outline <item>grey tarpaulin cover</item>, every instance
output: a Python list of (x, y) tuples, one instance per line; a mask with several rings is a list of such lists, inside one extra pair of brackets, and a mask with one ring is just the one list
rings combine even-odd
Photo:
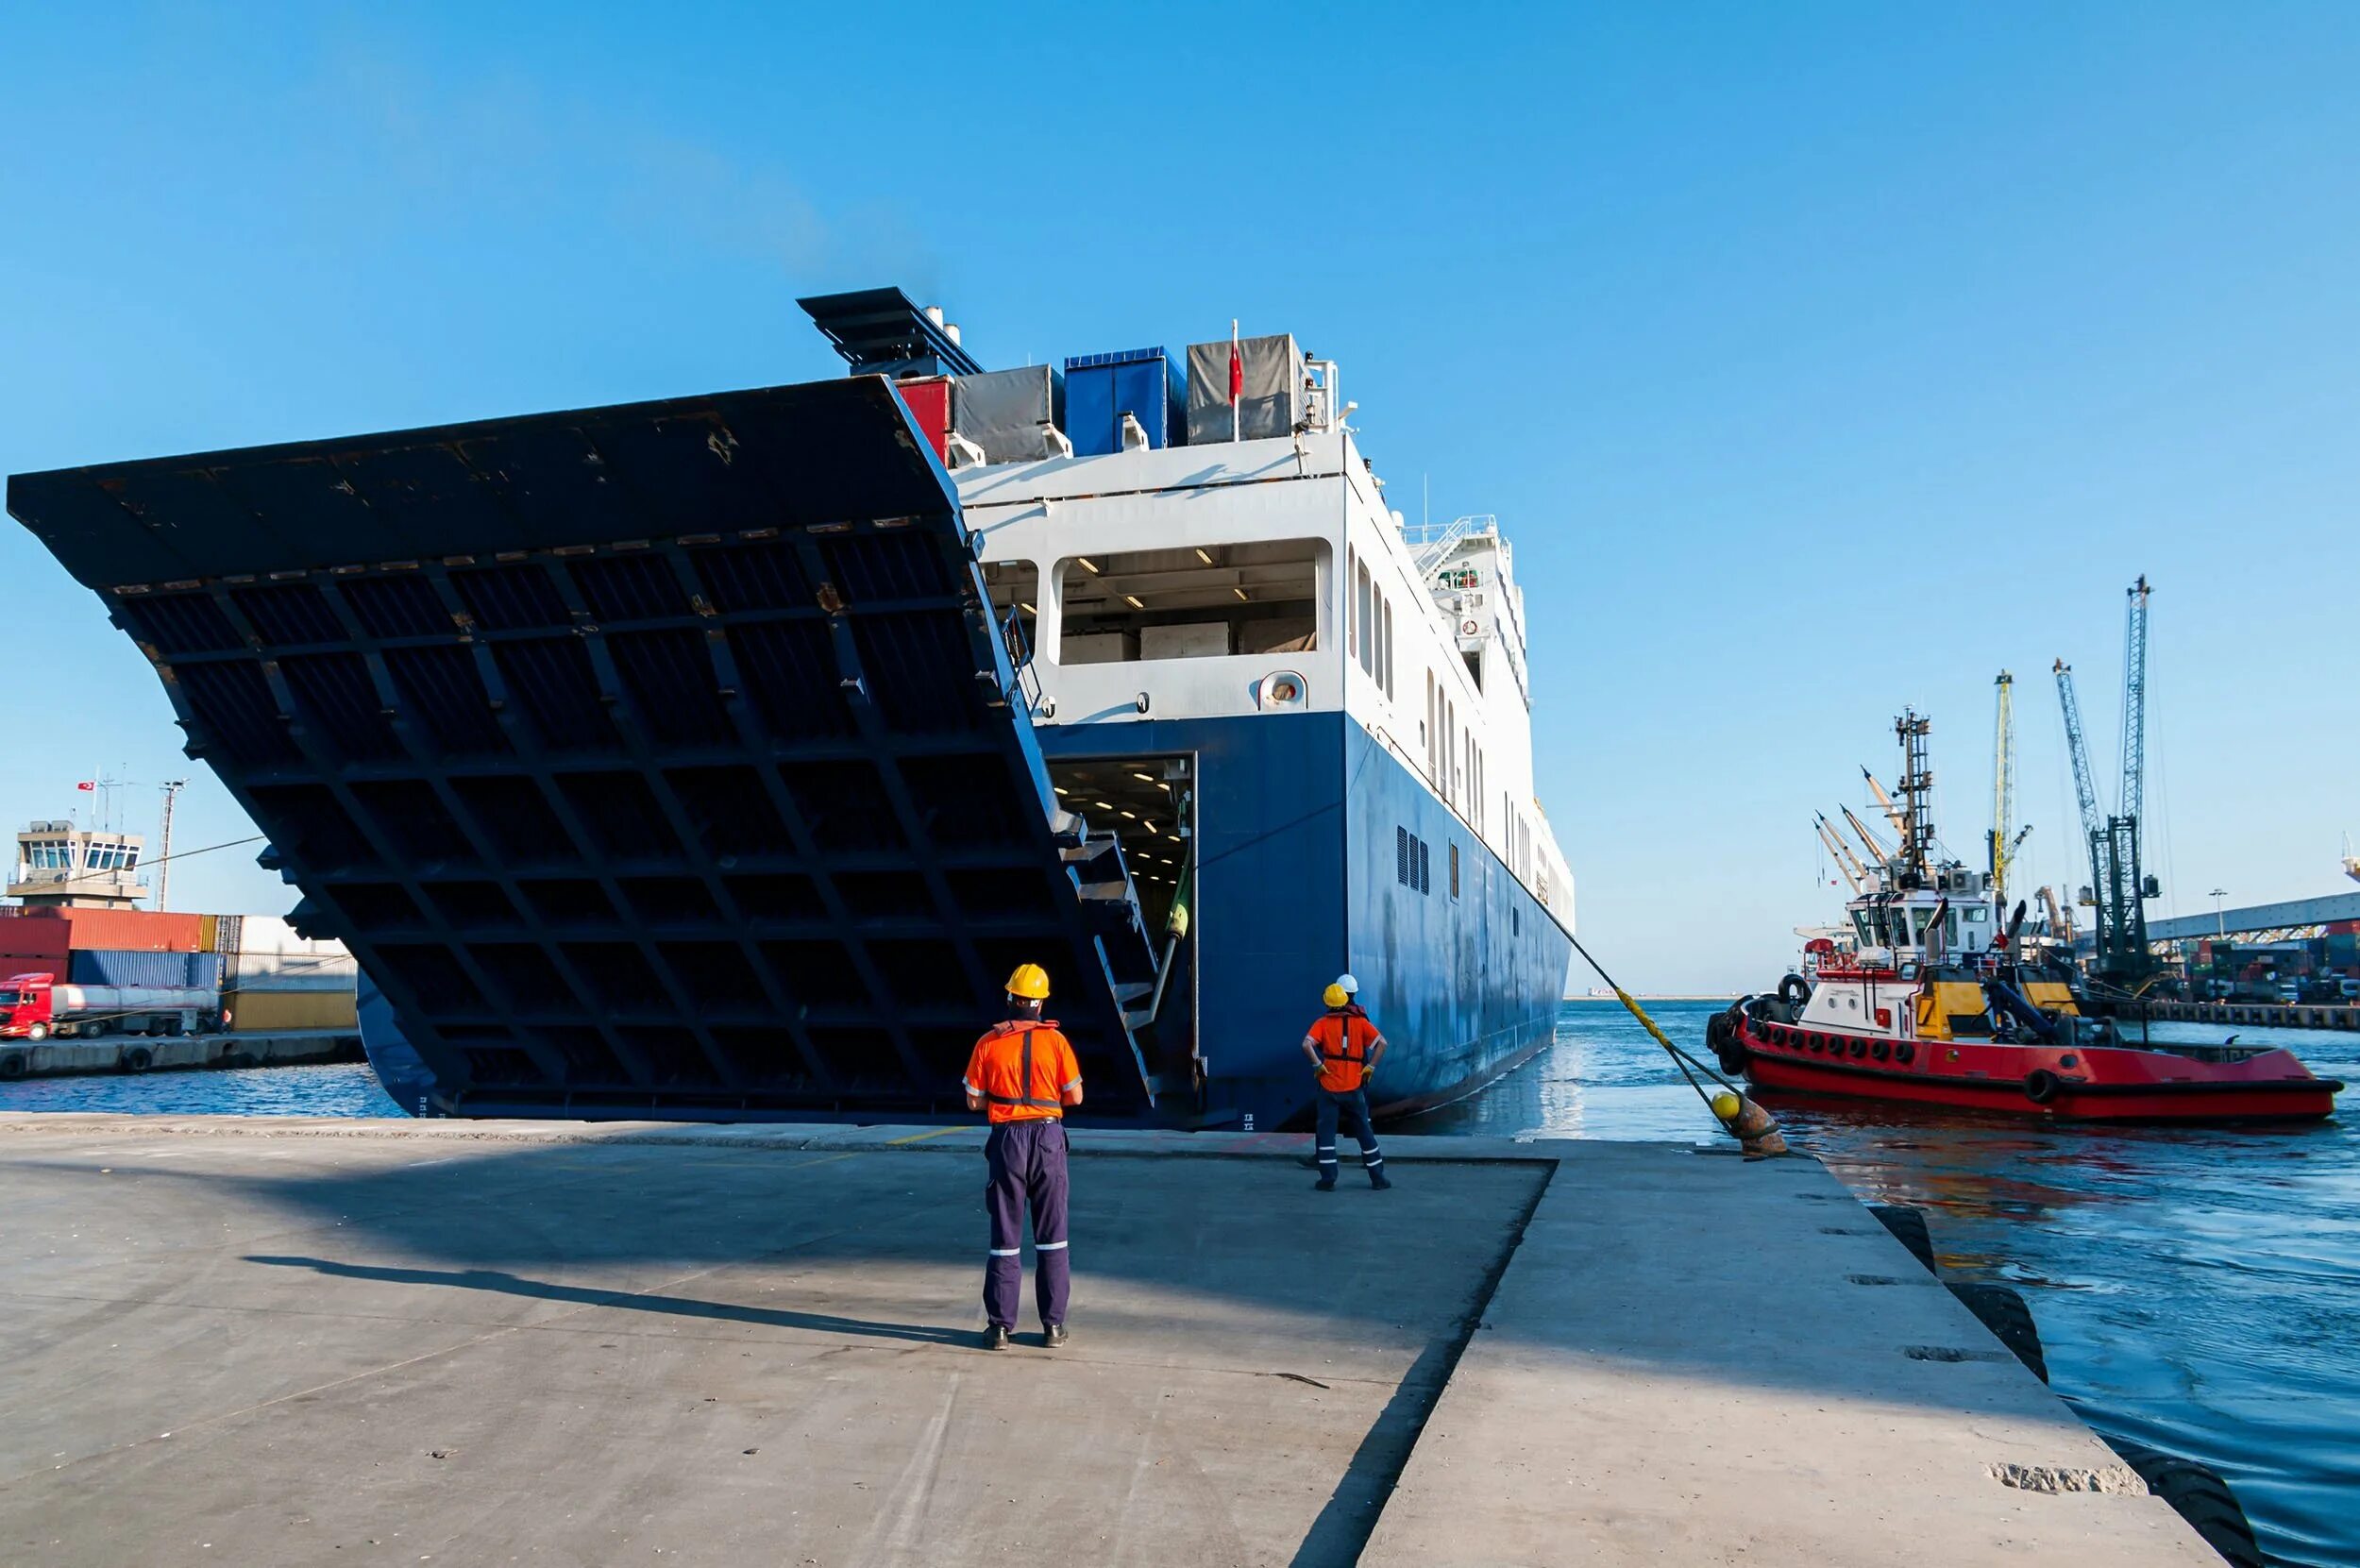
[[(1290, 436), (1302, 417), (1304, 358), (1290, 334), (1242, 339), (1239, 346), (1243, 384), (1238, 433), (1242, 440)], [(1229, 441), (1233, 436), (1229, 393), (1230, 341), (1190, 345), (1188, 353), (1187, 432), (1188, 445)]]
[(954, 432), (980, 447), (990, 464), (1041, 459), (1049, 455), (1040, 426), (1045, 419), (1062, 426), (1064, 415), (1063, 376), (1047, 364), (955, 378), (952, 423)]

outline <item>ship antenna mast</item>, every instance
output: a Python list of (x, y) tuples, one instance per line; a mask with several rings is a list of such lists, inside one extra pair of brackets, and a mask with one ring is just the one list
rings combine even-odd
[(1932, 835), (1928, 799), (1933, 782), (1927, 756), (1930, 721), (1908, 708), (1896, 721), (1896, 733), (1903, 750), (1903, 769), (1898, 786), (1903, 814), (1902, 841), (1896, 857), (1905, 885), (1925, 887), (1930, 882), (1930, 857)]

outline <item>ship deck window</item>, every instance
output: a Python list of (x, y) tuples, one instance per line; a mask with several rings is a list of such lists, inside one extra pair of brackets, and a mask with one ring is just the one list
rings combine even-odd
[(1068, 558), (1057, 565), (1061, 608), (1059, 662), (1070, 665), (1309, 651), (1317, 648), (1319, 576), (1325, 545), (1306, 539), (1109, 553)]

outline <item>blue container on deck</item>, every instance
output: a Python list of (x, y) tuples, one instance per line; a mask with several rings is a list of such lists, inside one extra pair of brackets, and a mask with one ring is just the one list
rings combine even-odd
[(149, 987), (216, 986), (223, 968), (220, 953), (104, 950), (76, 950), (68, 955), (68, 983), (75, 985)]
[(1103, 455), (1121, 451), (1121, 423), (1124, 413), (1134, 415), (1145, 431), (1150, 447), (1178, 445), (1186, 414), (1180, 373), (1161, 346), (1117, 352), (1070, 357), (1066, 360), (1066, 431), (1077, 456)]

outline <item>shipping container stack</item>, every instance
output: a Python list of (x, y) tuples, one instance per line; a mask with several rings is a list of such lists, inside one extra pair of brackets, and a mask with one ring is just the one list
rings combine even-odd
[(351, 1031), (356, 1028), (357, 965), (342, 943), (303, 938), (282, 918), (248, 915), (203, 917), (211, 948), (222, 967), (223, 1004), (229, 1030), (236, 1033), (301, 1030)]
[(142, 986), (208, 986), (219, 977), (219, 957), (202, 951), (202, 923), (199, 916), (122, 909), (10, 906), (0, 909), (0, 977), (46, 972), (56, 984)]

